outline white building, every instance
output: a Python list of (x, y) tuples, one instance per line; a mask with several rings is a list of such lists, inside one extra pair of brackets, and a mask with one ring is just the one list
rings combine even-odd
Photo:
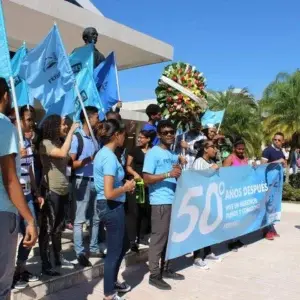
[[(16, 51), (22, 44), (24, 40), (29, 48), (33, 48), (36, 45), (47, 35), (54, 23), (58, 24), (67, 51), (70, 52), (75, 48), (83, 45), (82, 34), (83, 30), (88, 27), (95, 27), (99, 34), (97, 47), (106, 57), (111, 51), (115, 51), (119, 70), (148, 65), (172, 60), (173, 56), (173, 47), (159, 40), (118, 23), (105, 17), (89, 0), (11, 0), (7, 1), (2, 1), (3, 5), (9, 45), (11, 51)], [(137, 121), (143, 121), (147, 119), (139, 110), (133, 112), (126, 103), (122, 111), (123, 119), (133, 119)], [(72, 4), (67, 1), (79, 4), (81, 7)]]

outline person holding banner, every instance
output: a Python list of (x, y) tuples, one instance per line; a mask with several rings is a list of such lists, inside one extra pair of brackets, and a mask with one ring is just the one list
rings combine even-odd
[[(218, 170), (219, 166), (215, 163), (215, 159), (217, 154), (217, 150), (216, 146), (213, 141), (207, 140), (203, 140), (196, 143), (195, 148), (199, 149), (197, 155), (193, 164), (193, 170), (204, 170), (211, 169)], [(212, 251), (211, 246), (203, 248), (204, 254), (201, 258), (201, 250), (194, 251), (194, 266), (195, 266), (201, 269), (208, 270), (209, 268), (205, 261), (205, 260), (209, 260), (218, 262), (222, 262), (221, 258), (216, 256)]]
[[(283, 133), (279, 132), (277, 132), (274, 136), (272, 142), (272, 144), (265, 149), (264, 150), (262, 154), (261, 163), (261, 164), (272, 163), (278, 163), (282, 164), (285, 169), (287, 165), (287, 162), (284, 154), (282, 150), (282, 148), (284, 141), (284, 137)], [(266, 228), (265, 238), (268, 240), (274, 240), (275, 237), (280, 237), (276, 230), (275, 231), (274, 225), (271, 225)]]
[(248, 165), (248, 159), (245, 155), (245, 142), (240, 138), (236, 138), (234, 142), (233, 143), (233, 152), (224, 160), (223, 165), (224, 167), (233, 166), (237, 166)]
[[(158, 123), (157, 130), (158, 137), (161, 143), (147, 152), (145, 159), (143, 170), (143, 177), (145, 184), (149, 186), (150, 201), (151, 209), (151, 233), (149, 251), (149, 267), (150, 273), (149, 284), (159, 289), (166, 290), (170, 290), (171, 286), (162, 279), (165, 278), (176, 280), (184, 280), (184, 276), (171, 270), (169, 262), (165, 262), (166, 249), (168, 240), (170, 222), (172, 206), (175, 195), (176, 183), (176, 179), (181, 176), (183, 159), (171, 151), (171, 147), (174, 143), (176, 130), (172, 122), (168, 120), (163, 120)], [(158, 264), (161, 260), (161, 266)]]
[[(224, 160), (223, 165), (224, 167), (235, 166), (243, 166), (248, 165), (248, 159), (245, 155), (245, 143), (242, 138), (236, 137), (234, 142), (233, 140), (233, 152)], [(237, 252), (239, 248), (243, 247), (245, 243), (242, 243), (240, 239), (234, 239), (229, 242), (228, 247), (230, 251), (232, 251)]]
[(127, 192), (134, 192), (135, 188), (135, 180), (123, 182), (125, 174), (124, 170), (117, 158), (115, 151), (118, 147), (122, 147), (125, 140), (125, 126), (117, 120), (108, 120), (102, 124), (102, 130), (98, 130), (99, 137), (103, 146), (101, 150), (96, 155), (94, 162), (94, 172), (95, 186), (97, 194), (97, 211), (99, 219), (103, 222), (106, 229), (107, 253), (104, 264), (104, 290), (105, 300), (122, 300), (117, 294), (118, 292), (123, 293), (130, 291), (131, 287), (126, 282), (120, 283), (118, 279), (119, 268), (126, 252), (129, 247), (125, 229), (125, 216), (124, 205)]
[[(49, 243), (51, 238), (55, 261), (56, 266), (62, 266), (70, 268), (75, 267), (61, 256), (61, 240), (65, 217), (65, 207), (68, 202), (69, 182), (67, 175), (67, 167), (70, 161), (69, 152), (73, 135), (79, 126), (79, 123), (74, 123), (70, 130), (66, 123), (65, 119), (57, 115), (51, 115), (43, 121), (41, 129), (41, 142), (39, 147), (42, 165), (41, 195), (44, 195), (45, 203), (41, 210), (41, 222), (39, 238), (39, 244), (42, 263), (42, 273), (49, 276), (60, 276), (58, 272), (52, 269), (52, 265), (50, 259), (50, 250)], [(63, 138), (66, 141), (62, 142)]]

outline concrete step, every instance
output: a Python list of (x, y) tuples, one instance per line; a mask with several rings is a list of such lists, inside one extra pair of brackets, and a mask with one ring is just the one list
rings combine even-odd
[[(65, 258), (73, 263), (74, 263), (74, 269), (68, 269), (60, 268), (56, 269), (62, 274), (58, 277), (50, 277), (41, 275), (40, 281), (30, 283), (28, 288), (21, 290), (14, 289), (11, 296), (11, 300), (18, 300), (41, 299), (46, 296), (71, 287), (103, 276), (104, 270), (104, 259), (91, 258), (92, 267), (83, 268), (78, 265), (73, 247), (72, 238), (72, 233), (68, 232), (64, 232), (62, 242), (62, 252)], [(143, 262), (146, 262), (148, 258), (148, 247), (141, 244), (139, 254), (130, 252), (125, 257), (122, 263), (122, 268)], [(36, 245), (32, 251), (29, 259), (27, 263), (28, 270), (34, 274), (40, 274), (41, 272), (41, 265), (38, 246)]]

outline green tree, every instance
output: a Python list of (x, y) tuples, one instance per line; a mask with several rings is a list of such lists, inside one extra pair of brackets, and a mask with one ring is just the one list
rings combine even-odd
[(216, 92), (212, 91), (208, 92), (208, 102), (210, 109), (216, 111), (225, 109), (225, 114), (223, 122), (221, 126), (221, 130), (226, 136), (235, 135), (241, 137), (245, 141), (247, 152), (250, 157), (261, 155), (261, 149), (262, 133), (260, 113), (260, 108), (253, 96), (249, 93), (247, 89), (237, 89), (230, 87), (226, 92)]
[(264, 91), (262, 100), (260, 102), (260, 106), (263, 113), (263, 129), (266, 139), (270, 140), (275, 133), (279, 131), (283, 133), (286, 139), (299, 146), (300, 138), (300, 71), (297, 71), (291, 74), (283, 73), (279, 73), (271, 84)]

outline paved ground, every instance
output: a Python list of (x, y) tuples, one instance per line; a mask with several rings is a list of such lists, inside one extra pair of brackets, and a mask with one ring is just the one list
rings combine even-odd
[[(182, 258), (176, 262), (177, 269), (186, 276), (186, 280), (181, 282), (170, 282), (173, 287), (172, 291), (160, 291), (148, 285), (148, 275), (147, 265), (139, 265), (122, 271), (125, 279), (134, 287), (132, 291), (126, 295), (126, 299), (133, 300), (167, 300), (182, 299), (229, 300), (233, 299), (254, 300), (300, 300), (300, 205), (285, 205), (282, 221), (277, 227), (281, 237), (274, 241), (260, 240), (259, 234), (255, 234), (246, 239), (251, 243), (237, 253), (225, 253), (223, 262), (210, 265), (211, 269), (207, 271), (196, 269), (192, 266), (192, 261), (190, 257)], [(103, 298), (103, 283), (101, 279), (80, 285), (45, 298), (43, 300), (61, 300), (65, 299), (72, 300), (98, 300)]]

